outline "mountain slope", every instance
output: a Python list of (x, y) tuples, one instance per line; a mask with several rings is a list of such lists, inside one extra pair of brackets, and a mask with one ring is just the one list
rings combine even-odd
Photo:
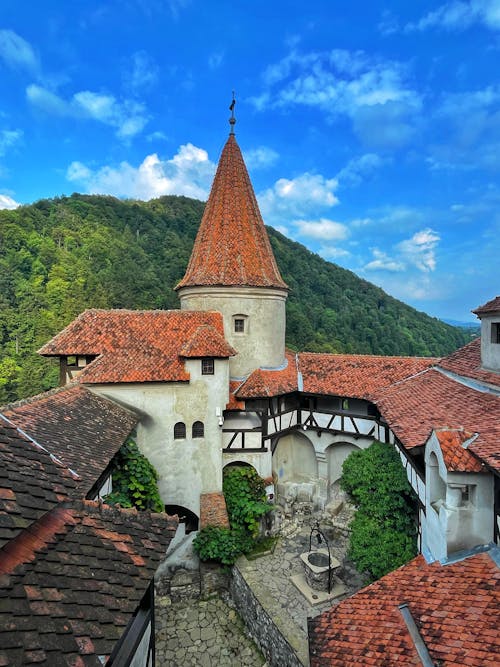
[[(46, 200), (11, 211), (0, 211), (0, 404), (41, 391), (57, 383), (57, 369), (34, 352), (85, 308), (178, 308), (178, 299), (172, 288), (183, 275), (204, 207), (203, 202), (183, 197), (169, 196), (147, 202), (123, 201), (111, 197), (76, 195)], [(287, 309), (287, 344), (292, 348), (325, 351), (412, 355), (444, 355), (468, 341), (467, 333), (417, 311), (390, 297), (378, 288), (348, 271), (328, 262), (270, 228), (271, 242), (283, 277), (291, 289)]]

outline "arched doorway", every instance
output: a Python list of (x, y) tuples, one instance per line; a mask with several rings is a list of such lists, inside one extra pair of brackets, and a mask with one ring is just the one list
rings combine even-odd
[(275, 449), (273, 457), (273, 473), (277, 476), (278, 483), (293, 482), (304, 482), (318, 479), (318, 465), (314, 448), (312, 444), (308, 438), (300, 433), (294, 432), (280, 438)]
[(345, 442), (332, 443), (327, 447), (326, 451), (328, 478), (328, 500), (330, 500), (337, 495), (340, 490), (339, 481), (342, 475), (342, 465), (349, 455), (354, 451), (358, 451), (360, 448), (353, 444)]
[(184, 507), (179, 505), (167, 504), (165, 507), (165, 512), (170, 515), (177, 515), (179, 519), (179, 523), (185, 523), (185, 528), (186, 534), (198, 530), (199, 524), (199, 518), (195, 513), (188, 509)]

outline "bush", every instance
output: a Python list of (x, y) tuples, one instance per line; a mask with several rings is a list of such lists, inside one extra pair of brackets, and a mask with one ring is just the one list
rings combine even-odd
[(129, 438), (119, 451), (116, 458), (115, 467), (112, 474), (113, 486), (113, 492), (104, 498), (105, 502), (126, 507), (135, 507), (140, 510), (163, 511), (164, 507), (157, 488), (157, 473), (153, 466), (141, 452), (133, 439)]
[(249, 535), (240, 530), (208, 526), (200, 531), (193, 541), (193, 546), (202, 561), (213, 560), (221, 563), (224, 565), (232, 565), (241, 554), (245, 553), (251, 549), (253, 545), (253, 541)]
[(417, 553), (416, 544), (416, 498), (409, 484), (398, 454), (392, 446), (376, 441), (367, 449), (354, 452), (344, 461), (341, 487), (350, 494), (357, 506), (356, 516), (351, 525), (352, 530), (349, 556), (361, 571), (368, 571), (374, 580), (407, 562)]

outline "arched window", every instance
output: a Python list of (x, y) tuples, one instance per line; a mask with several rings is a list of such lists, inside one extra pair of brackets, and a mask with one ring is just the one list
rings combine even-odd
[(192, 426), (192, 438), (203, 438), (204, 436), (204, 426), (203, 422), (199, 421), (195, 421)]
[(182, 422), (177, 422), (174, 427), (174, 439), (185, 439), (186, 437), (186, 427), (184, 423)]

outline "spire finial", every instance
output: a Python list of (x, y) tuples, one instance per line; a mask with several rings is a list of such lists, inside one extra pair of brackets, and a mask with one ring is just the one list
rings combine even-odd
[(234, 114), (234, 110), (236, 102), (235, 97), (235, 92), (233, 89), (232, 94), (232, 100), (229, 109), (231, 112), (231, 116), (229, 120), (230, 126), (231, 126), (230, 133), (230, 134), (234, 134), (234, 126), (236, 122), (236, 120)]

